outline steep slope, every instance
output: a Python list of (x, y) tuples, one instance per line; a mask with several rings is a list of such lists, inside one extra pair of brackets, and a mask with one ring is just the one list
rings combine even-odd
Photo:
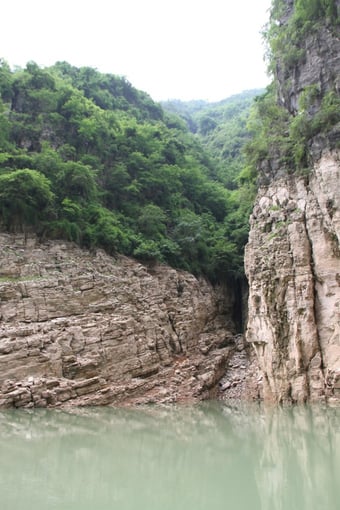
[(308, 400), (340, 401), (340, 159), (339, 142), (340, 138), (339, 79), (340, 73), (339, 2), (280, 1), (273, 2), (271, 23), (268, 33), (272, 68), (275, 72), (274, 88), (258, 105), (259, 116), (257, 120), (258, 135), (249, 151), (260, 173), (260, 187), (252, 215), (249, 242), (246, 248), (245, 265), (250, 288), (247, 340), (254, 345), (264, 377), (264, 398), (279, 401), (302, 402)]

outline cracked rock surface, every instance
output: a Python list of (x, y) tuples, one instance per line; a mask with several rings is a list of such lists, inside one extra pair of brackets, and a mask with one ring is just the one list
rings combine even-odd
[(190, 274), (163, 266), (148, 268), (127, 257), (112, 258), (101, 251), (89, 253), (70, 243), (51, 241), (41, 243), (34, 237), (0, 234), (0, 407), (49, 407), (73, 405), (134, 404), (153, 402), (174, 402), (199, 400), (209, 397), (224, 374), (229, 356), (235, 347), (233, 322), (230, 320), (233, 300), (226, 289), (215, 289), (203, 279), (198, 280)]
[(251, 229), (245, 257), (245, 265), (250, 288), (249, 297), (247, 339), (255, 347), (263, 377), (263, 391), (265, 400), (302, 402), (308, 400), (317, 401), (340, 402), (340, 185), (340, 151), (325, 151), (316, 163), (308, 179), (293, 175), (275, 179), (267, 186), (260, 189), (251, 219)]
[[(245, 268), (249, 283), (248, 324), (246, 339), (254, 346), (262, 373), (263, 395), (266, 400), (297, 402), (325, 400), (339, 404), (340, 398), (340, 145), (340, 123), (331, 119), (324, 104), (330, 97), (338, 99), (340, 91), (340, 41), (337, 27), (326, 17), (318, 22), (312, 30), (302, 33), (296, 32), (297, 38), (292, 44), (301, 54), (294, 60), (287, 59), (288, 52), (278, 52), (274, 74), (274, 81), (278, 91), (278, 102), (292, 116), (305, 116), (306, 125), (310, 128), (320, 116), (325, 116), (327, 123), (321, 123), (315, 131), (304, 134), (305, 161), (292, 166), (282, 158), (273, 139), (268, 154), (258, 167), (260, 186), (250, 222), (250, 233), (245, 255)], [(287, 0), (282, 5), (279, 24), (285, 31), (291, 20), (298, 2)], [(317, 91), (317, 98), (304, 104), (301, 100), (311, 90)], [(333, 6), (340, 13), (340, 1), (336, 0)]]

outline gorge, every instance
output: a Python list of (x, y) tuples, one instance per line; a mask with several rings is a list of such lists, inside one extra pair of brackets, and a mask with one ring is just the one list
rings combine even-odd
[[(228, 178), (185, 126), (183, 120), (167, 112), (123, 81), (85, 68), (77, 69), (60, 62), (49, 72), (31, 64), (18, 75), (2, 65), (1, 81), (0, 188), (0, 407), (44, 407), (189, 402), (210, 398), (258, 400), (278, 402), (340, 402), (340, 79), (339, 0), (320, 2), (274, 0), (267, 33), (274, 82), (257, 100), (248, 121), (254, 136), (246, 147), (247, 161)], [(207, 146), (217, 124), (211, 111), (199, 124)], [(247, 284), (240, 270), (247, 227), (245, 219), (252, 199), (249, 237), (244, 256)], [(240, 152), (237, 144), (228, 153), (228, 158)]]

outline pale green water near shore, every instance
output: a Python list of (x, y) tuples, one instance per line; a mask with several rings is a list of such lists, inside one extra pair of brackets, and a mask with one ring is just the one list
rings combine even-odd
[(108, 408), (75, 410), (71, 412), (39, 410), (29, 411), (0, 411), (0, 509), (6, 510), (243, 510), (340, 510), (340, 408), (319, 407), (267, 408), (256, 406), (242, 406), (211, 403), (193, 407), (153, 407), (130, 410)]

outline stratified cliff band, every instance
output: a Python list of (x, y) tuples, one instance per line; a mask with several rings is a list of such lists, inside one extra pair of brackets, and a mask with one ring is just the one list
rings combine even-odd
[(234, 326), (231, 320), (233, 299), (226, 289), (215, 289), (204, 279), (198, 280), (188, 273), (160, 265), (150, 269), (126, 257), (112, 258), (99, 249), (95, 254), (82, 250), (72, 243), (52, 241), (41, 243), (33, 236), (0, 234), (1, 257), (0, 262), (0, 407), (39, 407), (68, 405), (134, 404), (138, 403), (192, 401), (208, 398), (226, 371), (228, 360), (235, 350)]

